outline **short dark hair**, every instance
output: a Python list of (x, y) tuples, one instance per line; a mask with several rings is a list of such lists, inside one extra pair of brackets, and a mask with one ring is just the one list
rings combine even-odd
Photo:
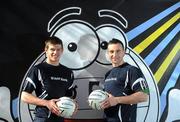
[(118, 39), (114, 38), (113, 39), (109, 41), (108, 45), (113, 44), (118, 44), (122, 45), (123, 49), (125, 49), (124, 46), (124, 44), (122, 43), (123, 42)]
[(61, 39), (57, 37), (53, 36), (54, 37), (47, 37), (45, 40), (45, 48), (48, 48), (49, 43), (50, 44), (55, 44), (53, 45), (60, 44), (62, 47), (63, 49), (63, 43)]

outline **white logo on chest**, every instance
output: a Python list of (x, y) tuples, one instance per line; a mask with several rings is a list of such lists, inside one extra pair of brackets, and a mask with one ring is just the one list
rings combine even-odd
[(118, 79), (116, 78), (108, 78), (104, 81), (106, 82), (111, 81), (116, 81)]
[(53, 80), (58, 80), (66, 82), (69, 81), (67, 79), (59, 77), (52, 77), (54, 76), (50, 77), (52, 81)]

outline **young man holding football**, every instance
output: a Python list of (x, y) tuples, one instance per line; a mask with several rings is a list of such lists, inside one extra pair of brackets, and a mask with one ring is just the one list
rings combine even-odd
[(113, 40), (109, 41), (107, 50), (108, 55), (113, 67), (111, 70), (106, 73), (105, 77), (104, 90), (109, 93), (109, 97), (106, 100), (101, 103), (101, 108), (105, 110), (104, 111), (106, 119), (107, 122), (136, 122), (136, 113), (137, 103), (147, 101), (149, 92), (147, 84), (143, 75), (140, 69), (125, 62), (124, 62), (123, 58), (125, 54), (125, 50), (123, 44), (120, 40), (116, 39), (111, 39)]
[[(32, 68), (28, 75), (27, 74), (26, 82), (23, 87), (22, 95), (21, 96), (21, 100), (29, 104), (31, 104), (36, 105), (35, 112), (35, 117), (33, 121), (36, 122), (64, 122), (64, 118), (60, 116), (61, 112), (57, 106), (56, 103), (59, 99), (58, 98), (62, 97), (68, 94), (71, 95), (72, 86), (74, 78), (73, 73), (70, 69), (63, 65), (59, 63), (61, 55), (62, 55), (63, 51), (63, 45), (62, 40), (56, 37), (50, 37), (45, 40), (45, 49), (46, 61), (36, 65)], [(34, 90), (36, 95), (31, 94)]]

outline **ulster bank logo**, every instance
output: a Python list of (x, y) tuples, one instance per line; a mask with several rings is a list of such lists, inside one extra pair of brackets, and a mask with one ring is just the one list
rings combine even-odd
[[(87, 98), (91, 91), (101, 86), (102, 82), (103, 84), (104, 74), (112, 67), (108, 59), (106, 54), (108, 41), (114, 38), (121, 40), (124, 45), (126, 52), (124, 59), (127, 62), (141, 69), (144, 75), (150, 89), (150, 95), (148, 101), (143, 103), (138, 104), (137, 115), (137, 122), (151, 121), (156, 122), (159, 120), (159, 95), (156, 83), (150, 70), (148, 66), (144, 62), (142, 58), (137, 54), (129, 47), (127, 38), (123, 30), (128, 28), (128, 21), (121, 14), (117, 12), (112, 10), (104, 9), (97, 11), (98, 19), (107, 19), (112, 21), (104, 21), (99, 25), (95, 27), (89, 22), (77, 18), (81, 16), (83, 10), (78, 7), (71, 7), (62, 10), (57, 13), (52, 17), (47, 25), (47, 30), (51, 36), (55, 36), (63, 40), (64, 48), (64, 52), (62, 57), (60, 63), (72, 69), (75, 75), (74, 76), (75, 79), (74, 84), (78, 86), (77, 91), (77, 101), (79, 105), (79, 109), (76, 116), (74, 116), (74, 119), (103, 119), (103, 112), (101, 111), (92, 110), (89, 106), (87, 102)], [(19, 105), (19, 111), (20, 121), (29, 121), (33, 120), (34, 114), (34, 106), (25, 104), (20, 102)], [(44, 52), (33, 62), (32, 66), (44, 61), (46, 58)], [(25, 82), (23, 80), (22, 84)], [(29, 115), (26, 114), (29, 113)]]

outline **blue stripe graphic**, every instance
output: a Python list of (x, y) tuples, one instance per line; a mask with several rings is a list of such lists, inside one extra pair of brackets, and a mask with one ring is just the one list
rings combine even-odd
[(161, 116), (163, 112), (167, 103), (166, 99), (167, 93), (170, 88), (174, 87), (178, 78), (180, 74), (179, 70), (180, 72), (180, 61), (179, 61), (175, 68), (175, 69), (172, 74), (163, 91), (160, 98), (161, 104)]
[(18, 97), (15, 99), (13, 99), (12, 104), (12, 111), (14, 118), (17, 118), (18, 117), (17, 108), (18, 101)]
[(148, 66), (149, 65), (157, 58), (157, 56), (162, 52), (160, 51), (164, 51), (163, 50), (171, 41), (180, 30), (180, 24), (179, 24), (165, 37), (167, 38), (162, 39), (164, 40), (160, 42), (162, 43), (158, 44), (159, 45), (155, 48), (154, 49), (145, 59), (144, 59)]
[(138, 26), (130, 31), (126, 33), (127, 37), (129, 42), (137, 36), (142, 33), (153, 25), (160, 21), (162, 19), (167, 16), (174, 11), (179, 8), (180, 4), (180, 2), (179, 2), (174, 5), (170, 7), (164, 11), (155, 16), (147, 21)]

